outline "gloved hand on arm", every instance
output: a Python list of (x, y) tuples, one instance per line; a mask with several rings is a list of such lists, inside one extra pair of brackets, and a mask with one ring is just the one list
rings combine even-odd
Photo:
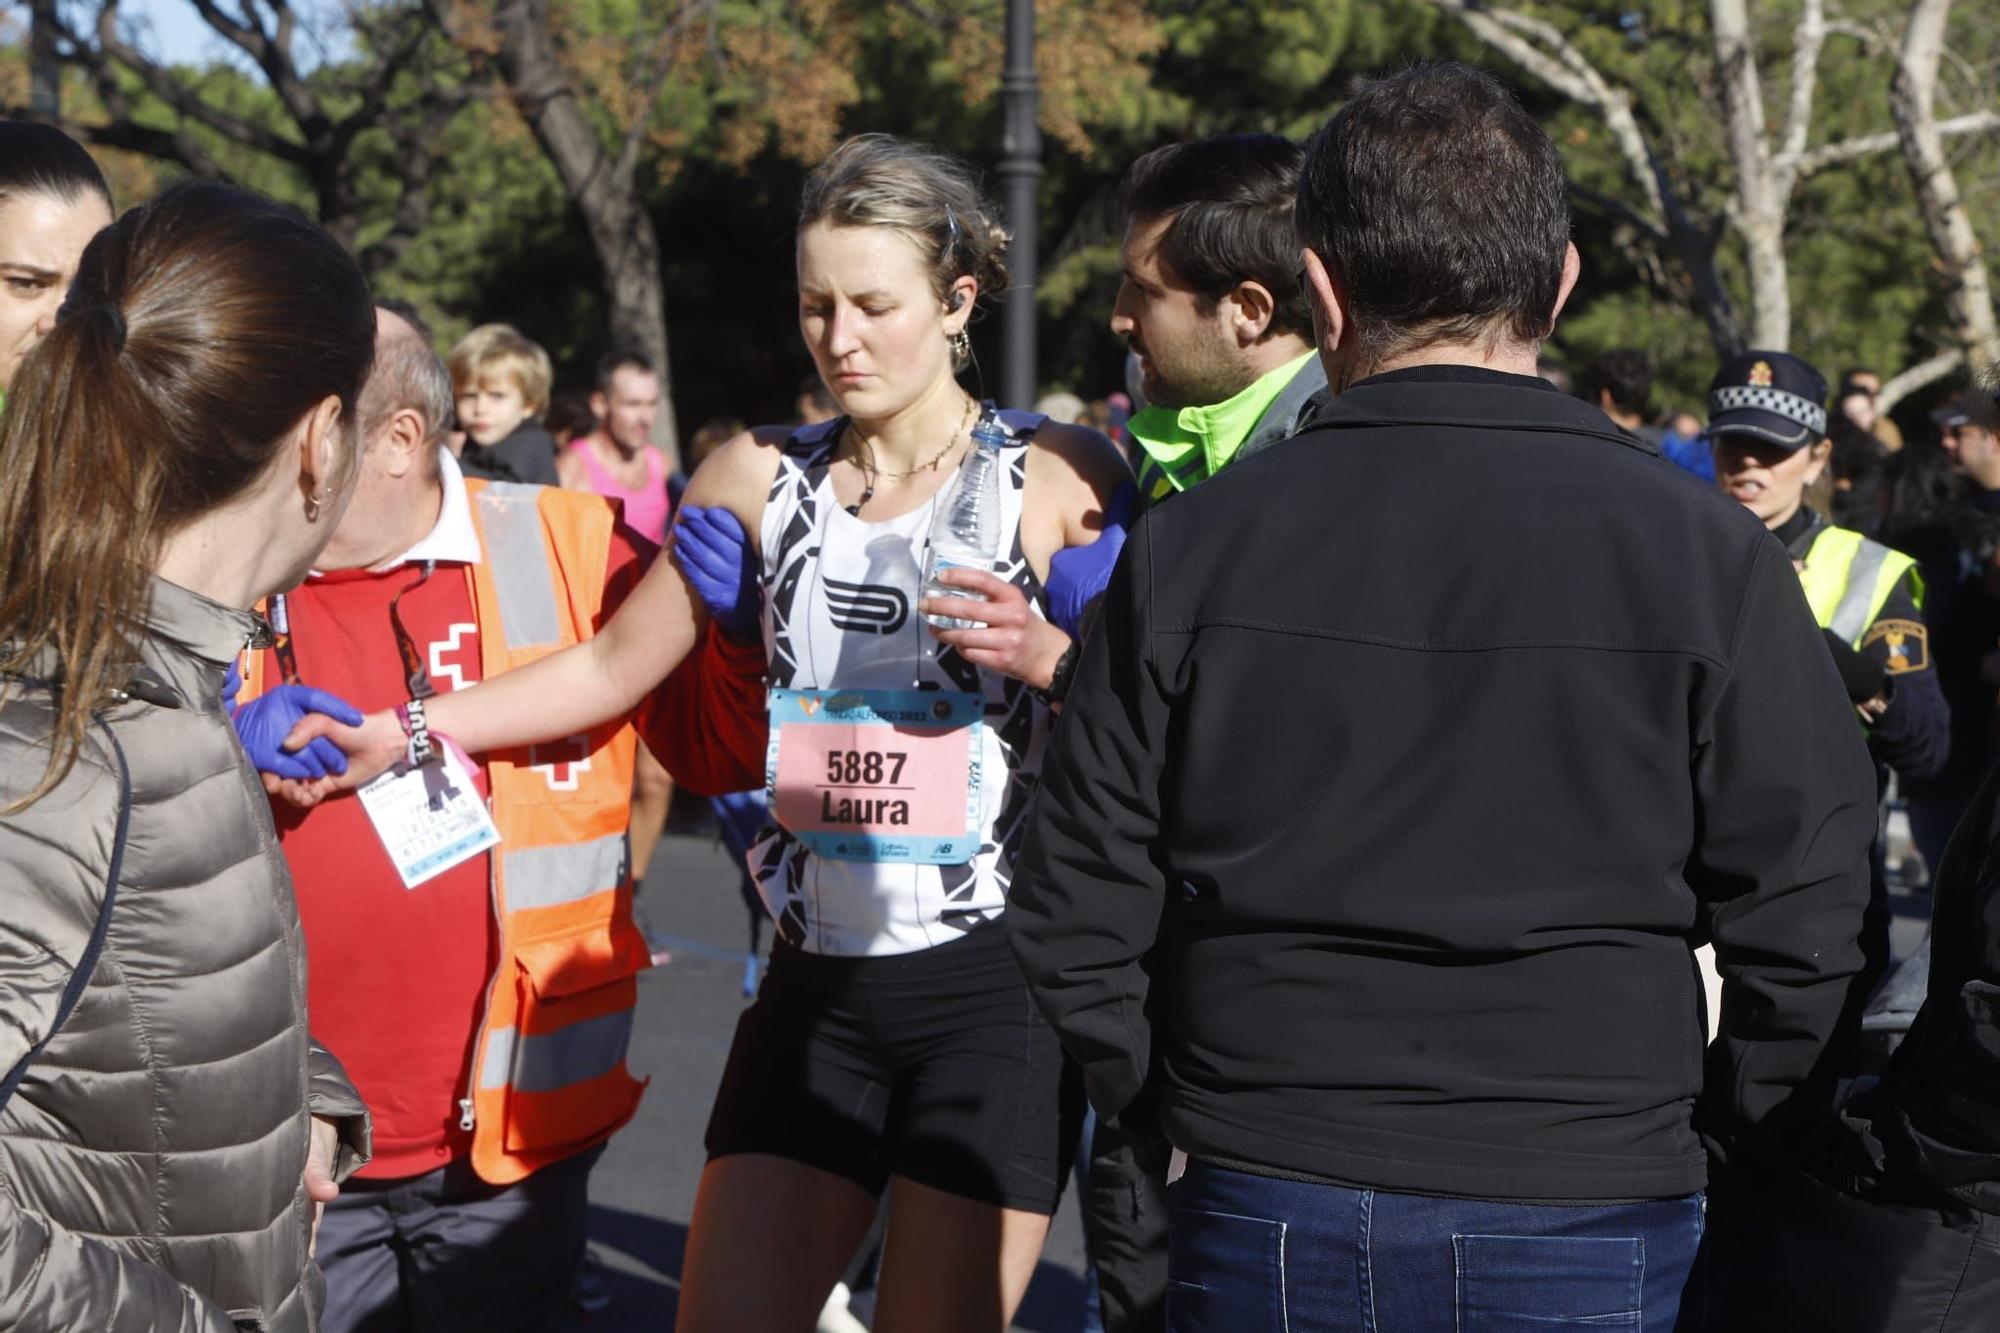
[(1137, 487), (1128, 480), (1114, 493), (1103, 514), (1103, 528), (1097, 539), (1089, 545), (1064, 548), (1051, 558), (1049, 577), (1045, 586), (1052, 623), (1076, 640), (1081, 638), (1080, 628), (1086, 609), (1105, 591), (1123, 547), (1137, 506)]
[(758, 633), (761, 604), (756, 558), (740, 520), (728, 508), (682, 505), (674, 531), (673, 554), (679, 566), (717, 624), (732, 638), (745, 639)]

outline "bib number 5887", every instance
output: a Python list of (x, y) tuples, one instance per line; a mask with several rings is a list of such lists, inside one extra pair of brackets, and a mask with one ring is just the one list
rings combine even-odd
[(898, 786), (908, 758), (907, 753), (866, 750), (831, 750), (827, 754), (829, 784), (840, 786)]

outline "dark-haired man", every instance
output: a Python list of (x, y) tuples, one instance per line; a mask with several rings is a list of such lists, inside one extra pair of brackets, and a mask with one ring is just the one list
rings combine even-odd
[(1661, 444), (1666, 432), (1650, 422), (1653, 368), (1645, 354), (1635, 349), (1621, 348), (1602, 352), (1589, 363), (1582, 377), (1582, 396), (1595, 404), (1620, 429), (1657, 447)]
[(1139, 491), (1142, 504), (1153, 505), (1292, 434), (1326, 379), (1311, 346), (1311, 318), (1299, 286), (1291, 214), (1296, 194), (1300, 149), (1279, 135), (1242, 134), (1171, 145), (1147, 153), (1130, 167), (1120, 190), (1126, 221), (1121, 251), (1122, 278), (1110, 326), (1135, 351), (1147, 406), (1128, 425), (1140, 450)]
[[(1360, 1310), (1379, 1328), (1511, 1327), (1576, 1320), (1670, 1330), (1701, 1230), (1708, 1141), (1734, 1165), (1780, 1155), (1826, 1079), (1828, 1041), (1853, 981), (1874, 824), (1874, 782), (1858, 727), (1785, 551), (1738, 505), (1677, 475), (1655, 452), (1535, 376), (1536, 354), (1577, 278), (1562, 164), (1547, 136), (1496, 79), (1461, 65), (1411, 68), (1360, 91), (1306, 148), (1297, 210), (1321, 359), (1336, 389), (1306, 429), (1140, 518), (1083, 651), (1010, 895), (1006, 926), (1035, 997), (1080, 1065), (1100, 1115), (1150, 1109), (1191, 1162), (1173, 1197), (1171, 1329), (1351, 1329)], [(1703, 1022), (1693, 949), (1708, 936), (1725, 976), (1721, 1033), (1702, 1077)]]

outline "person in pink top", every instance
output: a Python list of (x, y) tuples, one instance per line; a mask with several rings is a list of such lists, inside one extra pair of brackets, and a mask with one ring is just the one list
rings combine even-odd
[[(673, 512), (666, 484), (671, 468), (650, 439), (663, 398), (660, 378), (651, 362), (636, 352), (615, 349), (600, 360), (590, 407), (596, 421), (595, 429), (572, 440), (557, 457), (557, 474), (563, 488), (596, 493), (622, 502), (626, 526), (656, 545), (662, 544)], [(642, 742), (636, 757), (629, 835), (634, 883), (642, 883), (672, 801), (673, 779)]]
[(672, 511), (666, 484), (670, 470), (663, 455), (650, 441), (662, 398), (660, 378), (649, 360), (634, 352), (613, 350), (599, 362), (596, 386), (589, 403), (596, 420), (595, 429), (572, 440), (558, 459), (558, 476), (564, 488), (592, 492), (623, 502), (626, 525), (655, 544), (662, 544)]

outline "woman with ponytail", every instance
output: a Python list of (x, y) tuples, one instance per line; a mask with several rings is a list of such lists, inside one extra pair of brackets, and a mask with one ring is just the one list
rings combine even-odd
[(62, 311), (15, 371), (0, 436), (0, 1181), (0, 1329), (311, 1330), (324, 1289), (309, 1256), (317, 1211), (368, 1150), (365, 1111), (342, 1073), (306, 1035), (304, 941), (262, 788), (244, 760), (219, 696), (227, 664), (263, 630), (250, 607), (299, 580), (339, 520), (357, 473), (353, 405), (371, 363), (375, 322), (366, 283), (352, 260), (323, 231), (285, 208), (229, 186), (182, 185), (103, 230), (84, 250)]

